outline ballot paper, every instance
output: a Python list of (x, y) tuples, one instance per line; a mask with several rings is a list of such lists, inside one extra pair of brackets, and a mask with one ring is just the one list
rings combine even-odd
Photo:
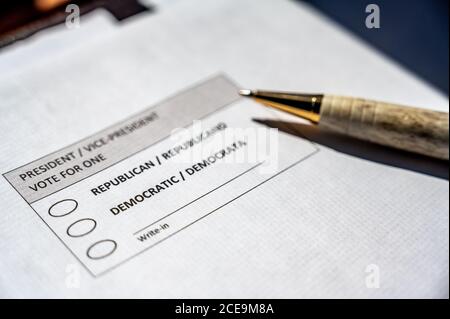
[[(449, 99), (302, 3), (286, 1), (210, 1), (188, 0), (163, 4), (157, 14), (140, 17), (95, 42), (42, 60), (19, 71), (0, 77), (1, 119), (0, 201), (3, 212), (0, 217), (0, 297), (89, 298), (99, 297), (156, 298), (210, 298), (413, 297), (448, 298), (449, 191), (447, 178), (418, 167), (421, 158), (399, 153), (405, 159), (416, 158), (416, 167), (366, 157), (318, 138), (305, 121), (262, 106), (237, 94), (240, 87), (293, 91), (324, 92), (365, 97), (447, 111)], [(368, 154), (389, 152), (380, 147), (362, 144)]]

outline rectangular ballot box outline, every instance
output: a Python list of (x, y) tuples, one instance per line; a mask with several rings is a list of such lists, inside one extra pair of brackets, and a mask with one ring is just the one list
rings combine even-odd
[[(32, 205), (37, 202), (74, 185), (123, 161), (165, 140), (172, 135), (169, 134), (158, 138), (138, 150), (134, 150), (125, 156), (117, 159), (108, 165), (76, 180), (73, 182), (31, 201), (17, 188), (14, 182), (8, 176), (22, 169), (30, 166), (37, 162), (52, 158), (54, 154), (62, 153), (96, 136), (102, 135), (109, 130), (122, 126), (127, 122), (154, 110), (161, 106), (170, 106), (170, 101), (184, 96), (189, 93), (198, 91), (210, 89), (209, 85), (215, 85), (219, 84), (216, 93), (221, 94), (221, 85), (228, 86), (228, 92), (229, 96), (222, 97), (226, 101), (212, 107), (215, 109), (209, 110), (200, 116), (189, 119), (188, 123), (184, 123), (183, 128), (189, 128), (194, 120), (202, 120), (242, 100), (237, 94), (237, 86), (221, 73), (202, 81), (184, 90), (180, 91), (168, 98), (144, 110), (79, 141), (5, 173), (3, 175), (8, 182), (19, 194), (53, 233), (93, 277), (98, 277), (114, 269), (153, 247), (168, 239), (245, 195), (255, 189), (297, 165), (307, 159), (318, 153), (320, 149), (316, 144), (306, 139), (312, 146), (313, 150), (292, 163), (236, 196), (212, 210), (202, 213), (200, 217), (145, 247), (141, 248), (138, 252), (131, 255), (100, 272), (94, 273), (70, 247), (52, 227), (45, 220)], [(166, 215), (145, 226), (140, 227), (133, 235), (137, 234), (157, 223), (165, 219), (177, 214), (190, 205), (218, 190), (228, 184), (236, 180), (260, 166), (263, 162), (259, 162), (209, 191), (181, 206), (177, 209), (167, 213)], [(188, 113), (191, 108), (188, 102), (186, 109)], [(230, 89), (234, 90), (234, 97)], [(173, 129), (174, 127), (170, 127), (169, 131)], [(199, 103), (202, 104), (201, 98)]]

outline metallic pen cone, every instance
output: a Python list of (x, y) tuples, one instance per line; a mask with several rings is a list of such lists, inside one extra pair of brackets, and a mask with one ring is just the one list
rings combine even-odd
[(302, 94), (282, 92), (278, 92), (242, 89), (238, 91), (240, 95), (253, 98), (257, 101), (267, 106), (304, 118), (318, 124), (320, 118), (320, 108), (323, 95), (319, 94)]

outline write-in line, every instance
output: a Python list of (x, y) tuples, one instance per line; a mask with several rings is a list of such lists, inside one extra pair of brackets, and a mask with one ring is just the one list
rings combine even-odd
[[(204, 197), (208, 195), (226, 185), (240, 177), (251, 171), (259, 166), (265, 162), (260, 162), (243, 172), (224, 183), (211, 190), (179, 208), (166, 215), (150, 224), (144, 227), (133, 233), (133, 235), (135, 235), (150, 227), (164, 219), (172, 215), (190, 205)], [(181, 175), (184, 181), (184, 178), (182, 174), (182, 172), (180, 172)]]

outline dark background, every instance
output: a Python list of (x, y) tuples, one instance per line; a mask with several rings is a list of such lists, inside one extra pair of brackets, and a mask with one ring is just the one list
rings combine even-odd
[[(436, 88), (448, 95), (449, 91), (449, 33), (449, 4), (448, 0), (296, 0), (308, 3), (346, 28), (374, 47), (433, 85)], [(17, 0), (13, 1), (0, 1), (0, 49), (22, 39), (26, 38), (43, 29), (63, 22), (66, 15), (64, 11), (65, 4), (45, 11), (36, 9), (36, 3), (44, 0)], [(128, 17), (145, 11), (151, 14), (153, 8), (158, 11), (157, 7), (144, 7), (136, 0), (65, 0), (66, 3), (75, 3), (80, 5), (82, 15), (99, 7), (107, 8), (116, 18), (118, 23), (125, 23)], [(365, 10), (366, 6), (372, 3), (377, 4), (380, 8), (380, 17), (381, 27), (377, 29), (368, 29), (365, 25), (365, 20), (368, 14)]]
[[(376, 48), (448, 95), (449, 90), (449, 0), (443, 0), (323, 0), (300, 0), (310, 4)], [(365, 10), (366, 6), (372, 3), (377, 4), (380, 8), (380, 29), (366, 29), (365, 20), (368, 14)]]

